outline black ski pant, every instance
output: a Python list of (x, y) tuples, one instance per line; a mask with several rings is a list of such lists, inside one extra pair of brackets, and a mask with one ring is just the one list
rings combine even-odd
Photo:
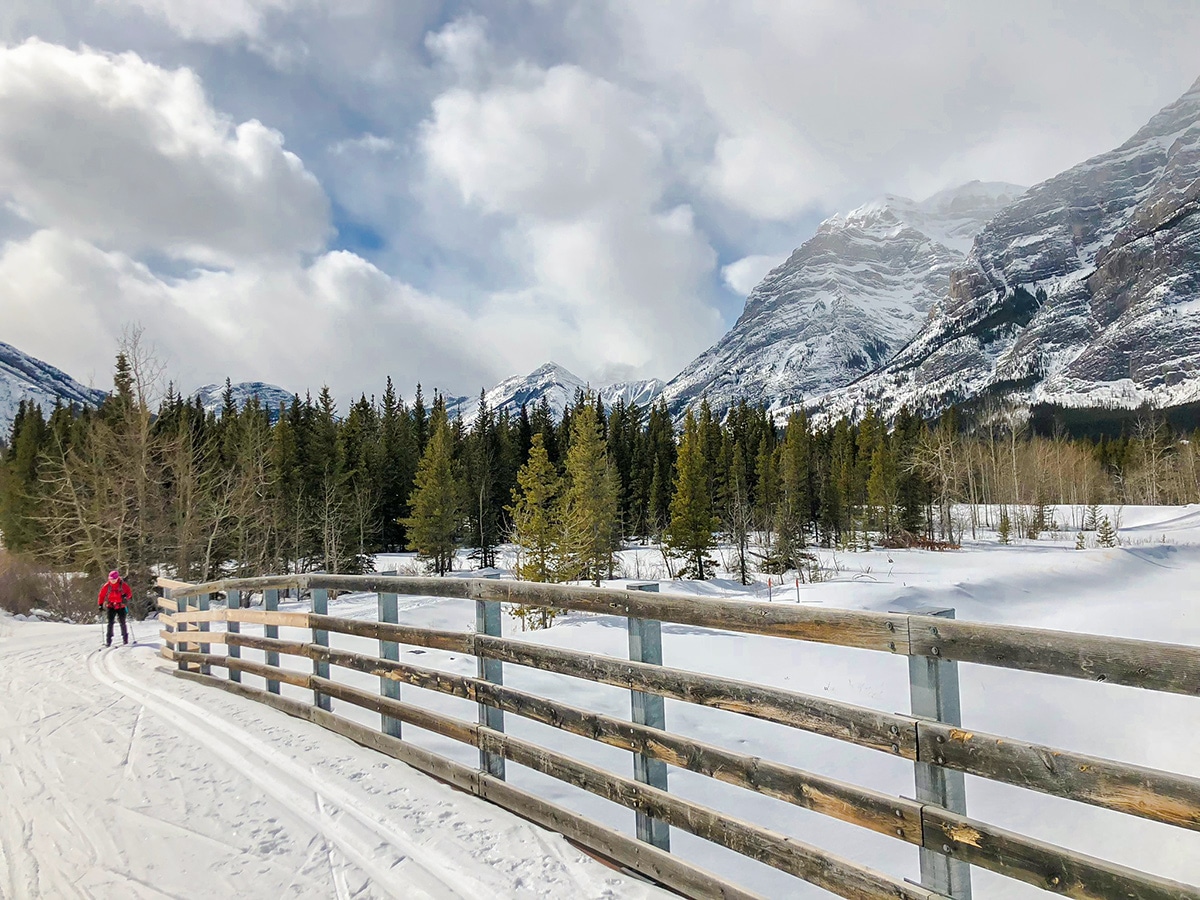
[(106, 644), (111, 645), (113, 636), (114, 626), (114, 618), (119, 617), (122, 638), (124, 643), (128, 643), (128, 633), (126, 621), (126, 608), (115, 609), (110, 607), (107, 610), (107, 627)]

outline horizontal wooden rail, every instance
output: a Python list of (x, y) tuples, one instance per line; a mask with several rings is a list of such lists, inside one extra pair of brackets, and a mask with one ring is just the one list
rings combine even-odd
[[(516, 640), (358, 620), (293, 613), (260, 613), (265, 624), (306, 615), (312, 628), (330, 632), (477, 655), (734, 712), (820, 734), (876, 750), (1163, 823), (1200, 831), (1200, 779), (896, 714), (890, 714), (789, 691), (680, 670), (558, 649)], [(357, 656), (306, 643), (219, 632), (188, 632), (163, 635), (176, 644), (222, 643), (330, 662), (378, 675), (418, 669), (369, 657), (359, 657), (371, 663), (342, 663)], [(434, 678), (419, 686), (467, 697), (456, 676), (447, 676), (440, 684)], [(247, 611), (231, 610), (231, 617), (241, 618)]]
[(680, 828), (845, 897), (929, 898), (938, 896), (925, 889), (860, 866), (766, 828), (730, 817), (701, 805), (580, 762), (527, 741), (474, 724), (313, 676), (312, 687), (330, 696), (493, 753)]
[(912, 654), (1129, 686), (1158, 691), (1200, 696), (1200, 647), (1152, 642), (1115, 637), (1068, 633), (1050, 630), (979, 623), (923, 616), (910, 616)]
[(890, 714), (799, 693), (738, 680), (566, 650), (506, 638), (322, 616), (313, 618), (313, 627), (332, 632), (485, 657), (511, 663), (729, 711), (790, 726), (916, 760), (916, 720), (908, 716)]
[[(443, 736), (494, 753), (691, 832), (846, 897), (939, 897), (920, 887), (916, 893), (894, 893), (897, 880), (856, 865), (762, 827), (728, 817), (710, 809), (480, 725), (350, 687), (328, 679), (257, 664), (254, 674), (284, 680)], [(921, 845), (1063, 895), (1088, 900), (1128, 897), (1140, 900), (1198, 900), (1200, 893), (1196, 888), (1033, 839), (929, 805), (912, 804), (920, 809)], [(465, 688), (473, 679), (406, 665), (423, 679), (482, 700), (498, 687), (483, 681), (472, 696)], [(174, 655), (183, 661), (223, 666), (225, 656), (186, 653)], [(361, 671), (354, 654), (333, 653), (330, 663), (355, 662), (351, 667)], [(397, 664), (377, 659), (380, 673)], [(648, 736), (646, 748), (657, 750), (651, 739), (661, 735)], [(241, 660), (228, 660), (241, 668)], [(630, 730), (640, 727), (619, 723)]]
[(595, 588), (488, 579), (329, 575), (312, 574), (224, 580), (168, 590), (172, 599), (233, 590), (293, 589), (300, 591), (316, 588), (344, 591), (380, 591), (411, 595), (499, 601), (659, 621), (874, 650), (975, 663), (1196, 696), (1200, 696), (1200, 647), (905, 615), (714, 599), (668, 593), (646, 594)]
[(920, 804), (820, 776), (791, 766), (732, 751), (700, 741), (582, 709), (481, 679), (312, 645), (312, 657), (340, 667), (394, 679), (410, 685), (468, 699), (625, 750), (637, 752), (695, 772), (888, 835), (921, 844)]

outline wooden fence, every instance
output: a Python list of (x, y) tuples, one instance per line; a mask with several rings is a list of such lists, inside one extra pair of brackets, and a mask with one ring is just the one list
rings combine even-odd
[[(225, 688), (321, 725), (537, 822), (688, 897), (747, 898), (757, 895), (669, 853), (669, 828), (680, 828), (847, 898), (970, 898), (970, 866), (978, 866), (1070, 898), (1200, 899), (1200, 889), (1008, 831), (966, 816), (963, 774), (969, 774), (1200, 832), (1200, 779), (965, 729), (958, 710), (957, 661), (1200, 696), (1200, 647), (954, 621), (942, 611), (914, 614), (863, 612), (484, 579), (293, 575), (163, 587), (163, 655), (178, 663), (175, 674)], [(763, 685), (664, 667), (661, 655), (661, 621), (908, 655), (914, 715), (893, 714)], [(820, 734), (912, 761), (916, 769), (917, 799), (895, 797), (666, 731), (662, 698), (718, 708)], [(684, 768), (920, 847), (921, 886), (859, 865), (758, 824), (738, 819), (667, 792), (666, 765)], [(605, 657), (501, 637), (501, 604), (524, 604), (626, 617), (629, 624), (630, 660)], [(603, 715), (503, 685), (504, 665), (529, 667), (629, 689), (633, 721)], [(506, 760), (554, 777), (636, 811), (637, 840), (505, 783)], [(634, 778), (623, 777), (504, 732), (504, 714), (513, 714), (634, 753)], [(476, 602), (476, 632), (452, 632), (402, 625), (396, 620), (399, 594), (464, 598)], [(478, 702), (479, 721), (469, 722), (402, 702), (402, 683)], [(405, 723), (479, 748), (480, 768), (464, 766), (401, 739)], [(400, 644), (446, 650), (478, 658), (477, 678), (400, 662)], [(329, 591), (378, 593), (378, 622), (328, 616)], [(380, 692), (360, 690), (330, 679), (330, 666), (379, 676)], [(330, 632), (379, 641), (377, 657), (330, 648)], [(333, 699), (380, 714), (379, 731), (332, 714)], [(311, 612), (279, 612), (280, 591), (311, 596)], [(311, 704), (280, 696), (281, 683), (313, 691)], [(311, 659), (311, 673), (280, 667), (280, 655)], [(309, 640), (280, 640), (279, 627), (307, 629)], [(266, 679), (266, 691), (240, 684), (243, 672)], [(263, 638), (240, 633), (243, 622), (265, 626)], [(243, 608), (250, 592), (263, 594), (262, 609)], [(241, 658), (243, 647), (264, 652), (265, 663)], [(226, 632), (209, 631), (212, 622), (225, 622)], [(227, 670), (227, 679), (210, 675), (213, 667)]]

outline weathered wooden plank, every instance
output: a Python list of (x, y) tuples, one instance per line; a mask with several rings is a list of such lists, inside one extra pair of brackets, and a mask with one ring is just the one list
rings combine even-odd
[(358, 620), (329, 616), (311, 615), (310, 620), (312, 628), (381, 641), (439, 649), (473, 655), (474, 633), (430, 629), (418, 627), (365, 620)]
[(225, 632), (186, 632), (186, 637), (177, 632), (170, 632), (160, 631), (160, 637), (176, 646), (188, 645), (195, 646), (214, 644), (224, 644), (226, 640)]
[(535, 823), (551, 829), (597, 853), (646, 876), (685, 896), (705, 900), (766, 900), (763, 897), (681, 860), (676, 856), (630, 838), (489, 776), (480, 776), (479, 795)]
[(224, 622), (226, 619), (227, 610), (220, 608), (216, 609), (199, 609), (192, 611), (176, 613), (173, 617), (175, 624), (190, 623), (207, 623), (217, 621)]
[(164, 646), (160, 648), (159, 655), (168, 660), (175, 661), (176, 654), (172, 648), (168, 646)]
[(926, 806), (923, 811), (925, 845), (977, 865), (1055, 893), (1082, 900), (1200, 900), (1200, 888), (1180, 883), (1098, 859), (966, 818), (934, 806)]
[(310, 645), (303, 642), (261, 637), (236, 633), (227, 633), (226, 638), (226, 643), (231, 646), (243, 647), (281, 654), (311, 658)]
[(388, 592), (416, 596), (444, 597), (466, 599), (470, 598), (469, 585), (474, 579), (376, 575), (356, 575), (312, 574), (307, 577), (307, 587), (352, 592)]
[(162, 576), (157, 576), (155, 582), (155, 586), (164, 590), (183, 589), (193, 586), (191, 583), (181, 581), (167, 578)]
[(306, 588), (308, 576), (296, 574), (226, 579), (173, 588), (168, 591), (168, 596), (173, 599), (198, 596), (207, 593), (225, 593), (230, 590), (249, 591), (262, 591), (267, 589), (284, 590), (293, 589), (302, 590)]
[(297, 612), (283, 612), (275, 610), (232, 609), (225, 611), (229, 621), (235, 621), (241, 623), (258, 624), (267, 626), (309, 628), (310, 613)]
[(685, 830), (822, 887), (841, 896), (857, 898), (907, 898), (927, 900), (937, 894), (858, 865), (758, 825), (739, 820), (624, 777), (617, 776), (523, 740), (474, 724), (351, 688), (313, 676), (313, 687), (334, 697), (464, 743), (527, 766)]
[(641, 843), (501, 781), (481, 775), (478, 771), (319, 709), (251, 687), (220, 681), (188, 672), (172, 672), (179, 677), (220, 687), (232, 693), (266, 704), (298, 718), (315, 723), (373, 750), (386, 754), (432, 776), (483, 798), (539, 825), (560, 833), (598, 855), (606, 857), (686, 896), (708, 900), (760, 900), (764, 898), (678, 858)]
[(517, 664), (730, 711), (783, 724), (916, 760), (916, 730), (913, 718), (742, 681), (538, 645), (511, 639), (325, 616), (309, 617), (313, 627), (362, 637), (483, 656)]
[(156, 606), (161, 611), (172, 613), (176, 612), (178, 608), (175, 601), (173, 600), (162, 597), (158, 597), (156, 600)]
[(986, 778), (1193, 830), (1200, 831), (1200, 779), (965, 729), (934, 722), (919, 721), (918, 726), (919, 759), (923, 762), (942, 765)]
[(794, 605), (722, 600), (666, 593), (636, 593), (595, 588), (488, 579), (470, 579), (470, 596), (475, 599), (561, 608), (618, 616), (657, 620), (703, 627), (907, 654), (907, 615), (798, 606)]
[(517, 738), (481, 727), (478, 732), (481, 748), (504, 756), (513, 762), (531, 768), (713, 842), (814, 884), (842, 897), (863, 898), (929, 898), (937, 896), (928, 890), (867, 868), (761, 826), (732, 817), (625, 777), (618, 776)]
[(468, 699), (625, 750), (629, 750), (754, 791), (915, 844), (921, 844), (920, 805), (775, 762), (732, 751), (683, 736), (584, 710), (485, 680), (341, 651), (311, 646), (314, 656), (335, 665)]
[(872, 710), (832, 700), (743, 681), (537, 645), (525, 642), (476, 636), (473, 651), (512, 663), (545, 670), (724, 710), (782, 724), (911, 759), (916, 760), (916, 726), (912, 717)]
[(1105, 636), (1075, 634), (1049, 630), (958, 621), (924, 616), (910, 616), (910, 638), (913, 654), (1131, 686), (1146, 689), (1200, 696), (1200, 647), (1152, 642)]
[[(302, 688), (311, 688), (310, 680), (311, 676), (305, 673), (293, 671), (248, 660), (231, 658), (227, 656), (175, 651), (174, 658), (180, 661), (237, 670), (241, 672), (260, 676), (269, 681), (281, 682)], [(228, 682), (219, 681), (223, 684)]]

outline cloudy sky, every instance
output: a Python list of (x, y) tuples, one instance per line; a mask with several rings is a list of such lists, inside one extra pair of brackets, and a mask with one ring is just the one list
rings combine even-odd
[(596, 384), (633, 377), (670, 377), (729, 329), (753, 283), (830, 215), (889, 191), (917, 198), (975, 178), (1032, 184), (1120, 142), (1200, 76), (1200, 12), (1192, 0), (1026, 0), (892, 3), (850, 0), (528, 0), (477, 4), (418, 0), (6, 0), (0, 6), (0, 339), (104, 388), (123, 329), (139, 324), (184, 388), (222, 379), (272, 381), (297, 392), (328, 382), (342, 400), (380, 391), (389, 374), (407, 397), (416, 383), (465, 394), (553, 358)]

